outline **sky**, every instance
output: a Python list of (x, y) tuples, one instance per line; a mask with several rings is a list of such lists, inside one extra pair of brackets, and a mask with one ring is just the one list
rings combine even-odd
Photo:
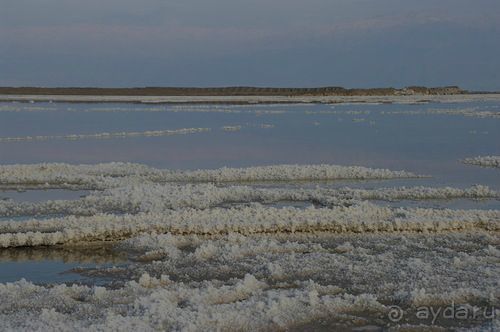
[(296, 87), (331, 86), (358, 87), (402, 87), (412, 85), (440, 86), (457, 85), (470, 90), (500, 91), (500, 0), (273, 0), (184, 0), (180, 1), (160, 0), (0, 0), (0, 86), (93, 86), (112, 87), (157, 86), (273, 86)]

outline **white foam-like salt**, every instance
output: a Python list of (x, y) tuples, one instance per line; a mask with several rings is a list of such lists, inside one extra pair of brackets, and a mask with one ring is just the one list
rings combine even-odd
[[(407, 178), (416, 176), (410, 172), (329, 165), (291, 165), (187, 171), (161, 170), (137, 164), (110, 163), (95, 165), (45, 164), (0, 166), (0, 186), (16, 188), (85, 188), (96, 190), (77, 200), (37, 202), (0, 201), (0, 216), (27, 216), (25, 221), (4, 220), (0, 224), (0, 247), (9, 252), (19, 250), (7, 248), (64, 245), (69, 248), (73, 245), (84, 246), (93, 242), (112, 241), (116, 248), (136, 257), (136, 262), (120, 268), (97, 268), (95, 274), (120, 276), (124, 279), (112, 287), (69, 285), (36, 285), (30, 282), (0, 283), (0, 330), (181, 330), (186, 331), (221, 330), (315, 329), (318, 319), (332, 320), (339, 329), (388, 321), (389, 304), (398, 304), (408, 316), (419, 306), (444, 306), (450, 303), (499, 306), (498, 276), (500, 272), (499, 250), (500, 210), (463, 210), (434, 208), (386, 207), (375, 204), (370, 200), (498, 199), (499, 193), (485, 186), (478, 185), (463, 189), (447, 187), (402, 187), (371, 189), (331, 188), (318, 186), (310, 189), (293, 186), (274, 188), (235, 184), (229, 182)], [(282, 201), (310, 203), (306, 208), (268, 206)]]
[(321, 164), (317, 165), (281, 165), (239, 168), (223, 168), (211, 170), (161, 170), (139, 164), (123, 163), (111, 163), (91, 165), (74, 165), (59, 163), (49, 163), (45, 164), (21, 165), (0, 165), (0, 187), (4, 188), (9, 187), (19, 188), (28, 187), (75, 189), (81, 188), (90, 189), (104, 189), (123, 186), (129, 184), (140, 183), (144, 181), (163, 182), (231, 182), (262, 181), (330, 180), (339, 179), (375, 179), (414, 178), (418, 176), (410, 172), (402, 171), (393, 171), (386, 169), (375, 169), (357, 166), (345, 166)]
[(210, 128), (181, 128), (183, 129), (167, 130), (153, 130), (137, 132), (108, 132), (92, 134), (79, 134), (57, 135), (34, 136), (12, 137), (0, 137), (0, 143), (5, 142), (34, 141), (59, 140), (71, 140), (94, 139), (107, 139), (120, 138), (143, 137), (153, 137), (177, 135), (183, 135), (204, 132), (210, 131)]
[(496, 192), (485, 186), (478, 185), (465, 189), (461, 189), (446, 187), (437, 188), (427, 187), (410, 187), (384, 188), (372, 190), (343, 188), (339, 189), (330, 189), (324, 188), (308, 189), (292, 188), (284, 189), (256, 188), (248, 186), (226, 186), (220, 187), (213, 184), (150, 184), (131, 185), (94, 192), (78, 200), (70, 201), (61, 200), (57, 201), (48, 201), (37, 203), (7, 201), (0, 201), (0, 216), (33, 216), (63, 214), (84, 215), (90, 215), (113, 212), (118, 213), (159, 212), (171, 209), (191, 208), (204, 209), (235, 203), (240, 204), (258, 202), (268, 204), (283, 202), (306, 202), (326, 207), (349, 205), (362, 200), (383, 200), (387, 201), (465, 198), (475, 199), (496, 198), (500, 197), (500, 193)]
[(119, 240), (137, 235), (143, 232), (154, 231), (160, 233), (210, 235), (225, 234), (233, 232), (247, 235), (258, 233), (283, 233), (328, 231), (333, 233), (408, 232), (432, 232), (478, 230), (487, 230), (496, 231), (500, 230), (500, 211), (435, 209), (409, 208), (392, 209), (364, 202), (350, 207), (318, 208), (309, 208), (304, 210), (295, 208), (277, 208), (258, 206), (231, 209), (215, 208), (207, 210), (187, 209), (158, 212), (121, 215), (99, 214), (88, 217), (78, 217), (72, 216), (46, 219), (42, 221), (34, 219), (23, 222), (1, 222), (0, 227), (0, 247), (54, 245), (93, 241)]
[(469, 158), (463, 159), (463, 163), (467, 164), (480, 166), (487, 167), (500, 168), (500, 156), (481, 156), (479, 157)]

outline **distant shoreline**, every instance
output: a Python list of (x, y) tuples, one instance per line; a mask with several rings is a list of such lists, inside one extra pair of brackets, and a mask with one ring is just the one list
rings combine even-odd
[(448, 103), (456, 103), (486, 101), (491, 101), (500, 102), (500, 94), (462, 94), (458, 95), (392, 95), (370, 96), (262, 96), (258, 95), (254, 96), (113, 96), (91, 95), (0, 95), (0, 102), (16, 102), (33, 103), (37, 102), (58, 103), (124, 103), (147, 104), (214, 104), (237, 105), (276, 104), (394, 104)]
[(456, 86), (438, 87), (427, 87), (413, 86), (399, 89), (395, 88), (382, 88), (348, 89), (341, 87), (290, 88), (260, 87), (214, 87), (210, 88), (188, 87), (144, 87), (122, 88), (75, 87), (0, 87), (0, 95), (75, 95), (82, 96), (86, 95), (99, 96), (371, 96), (426, 95), (447, 95), (468, 94), (469, 92)]
[(471, 92), (453, 86), (436, 88), (418, 87), (411, 87), (399, 89), (389, 88), (361, 89), (347, 89), (335, 87), (311, 88), (267, 88), (245, 87), (209, 88), (65, 88), (9, 87), (0, 87), (0, 102), (53, 102), (76, 103), (132, 103), (155, 104), (281, 104), (316, 103), (330, 104), (345, 103), (398, 103), (407, 104), (433, 102), (461, 102), (491, 100), (500, 101), (500, 93)]

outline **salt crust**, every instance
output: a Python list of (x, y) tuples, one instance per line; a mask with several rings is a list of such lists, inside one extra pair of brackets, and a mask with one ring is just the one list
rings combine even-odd
[[(43, 286), (24, 281), (0, 284), (0, 330), (100, 330), (118, 329), (126, 331), (173, 330), (193, 331), (210, 330), (259, 330), (284, 329), (306, 324), (325, 317), (351, 326), (370, 322), (369, 317), (387, 317), (390, 305), (399, 304), (408, 316), (416, 307), (424, 305), (445, 306), (452, 303), (499, 306), (500, 242), (500, 211), (381, 207), (368, 200), (480, 198), (498, 198), (498, 193), (484, 186), (474, 186), (468, 189), (415, 187), (386, 188), (371, 190), (343, 188), (281, 189), (222, 184), (226, 182), (306, 180), (345, 178), (394, 178), (414, 176), (410, 173), (326, 165), (312, 166), (280, 166), (233, 169), (182, 171), (157, 170), (142, 165), (113, 163), (94, 166), (57, 164), (0, 166), (1, 187), (26, 188), (86, 188), (98, 190), (79, 200), (33, 203), (6, 201), (0, 202), (0, 215), (47, 215), (45, 220), (7, 221), (0, 222), (0, 248), (83, 243), (106, 240), (119, 241), (116, 247), (135, 254), (140, 262), (121, 268), (96, 269), (97, 274), (121, 274), (125, 280), (119, 288), (59, 285)], [(304, 208), (266, 206), (281, 201), (308, 202), (311, 206)], [(477, 329), (500, 325), (496, 320), (476, 323)], [(73, 214), (65, 217), (51, 217), (50, 214)]]
[(238, 208), (217, 208), (202, 210), (189, 208), (169, 211), (120, 215), (98, 214), (88, 217), (69, 216), (60, 218), (50, 218), (42, 221), (34, 219), (23, 222), (9, 221), (0, 223), (0, 247), (32, 246), (65, 244), (78, 242), (120, 240), (145, 232), (154, 231), (159, 233), (188, 234), (224, 234), (232, 232), (243, 234), (290, 232), (310, 232), (327, 231), (335, 233), (396, 232), (431, 232), (481, 230), (500, 231), (500, 211), (435, 209), (405, 208), (394, 209), (375, 205), (365, 201), (350, 207), (318, 208), (297, 209), (292, 207), (280, 208), (253, 206)]
[(407, 187), (385, 188), (371, 190), (346, 188), (332, 189), (318, 187), (314, 189), (291, 188), (283, 189), (257, 188), (249, 186), (217, 186), (213, 184), (140, 184), (109, 189), (102, 191), (95, 191), (82, 199), (70, 201), (63, 200), (47, 201), (39, 203), (19, 202), (5, 200), (0, 202), (0, 216), (36, 216), (66, 214), (89, 216), (99, 213), (118, 213), (161, 212), (165, 210), (187, 208), (205, 209), (216, 207), (259, 202), (265, 204), (270, 204), (282, 202), (302, 202), (322, 207), (349, 206), (363, 200), (383, 200), (387, 201), (466, 198), (473, 199), (500, 198), (500, 194), (485, 186), (478, 185), (465, 189), (446, 187), (435, 188), (429, 187)]
[[(23, 280), (13, 283), (0, 284), (0, 306), (1, 330), (32, 330), (52, 329), (67, 330), (92, 330), (119, 329), (127, 331), (163, 329), (192, 331), (211, 330), (256, 330), (281, 329), (327, 317), (342, 322), (348, 314), (352, 323), (357, 316), (359, 325), (367, 316), (386, 317), (391, 304), (396, 303), (409, 315), (419, 306), (443, 306), (467, 303), (498, 306), (500, 295), (498, 285), (499, 261), (498, 250), (491, 246), (499, 238), (483, 233), (431, 235), (394, 235), (348, 236), (349, 242), (344, 242), (341, 235), (338, 246), (332, 243), (332, 234), (325, 233), (310, 237), (298, 234), (283, 240), (268, 235), (253, 237), (232, 234), (213, 240), (168, 234), (146, 234), (127, 241), (122, 245), (139, 250), (165, 250), (166, 254), (176, 249), (177, 253), (146, 265), (142, 264), (129, 267), (134, 279), (115, 289), (74, 285), (38, 286)], [(238, 275), (223, 280), (216, 277), (227, 273), (228, 267)], [(182, 250), (187, 243), (197, 247), (194, 251)], [(186, 274), (191, 281), (177, 280)], [(199, 276), (204, 276), (200, 281), (193, 280)]]
[(486, 167), (500, 168), (500, 156), (482, 156), (478, 157), (470, 158), (463, 159), (463, 163), (468, 164)]
[(35, 136), (13, 137), (0, 137), (0, 143), (5, 142), (34, 141), (59, 140), (71, 140), (94, 139), (107, 139), (118, 138), (141, 137), (156, 137), (160, 136), (183, 135), (210, 131), (210, 128), (181, 128), (183, 129), (167, 130), (153, 130), (138, 132), (114, 132), (108, 133), (108, 132), (92, 134), (79, 134), (57, 135)]
[(404, 171), (393, 171), (385, 169), (375, 169), (357, 166), (319, 165), (282, 165), (240, 168), (223, 168), (211, 170), (195, 170), (187, 171), (163, 170), (157, 169), (140, 164), (122, 163), (110, 163), (91, 165), (74, 165), (59, 163), (50, 163), (46, 164), (20, 165), (8, 165), (0, 166), (0, 188), (27, 188), (96, 189), (105, 189), (150, 181), (157, 182), (234, 182), (257, 181), (287, 181), (310, 180), (357, 179), (382, 179), (419, 177), (413, 173)]

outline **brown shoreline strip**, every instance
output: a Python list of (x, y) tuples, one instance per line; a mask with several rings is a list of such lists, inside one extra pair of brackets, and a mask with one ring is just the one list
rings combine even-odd
[(290, 88), (260, 87), (212, 87), (208, 88), (192, 87), (144, 87), (120, 88), (76, 87), (0, 87), (0, 95), (75, 95), (118, 96), (381, 96), (404, 95), (446, 95), (467, 94), (468, 92), (456, 86), (440, 87), (423, 87), (413, 86), (400, 89), (390, 87), (386, 88), (348, 89), (341, 87)]

